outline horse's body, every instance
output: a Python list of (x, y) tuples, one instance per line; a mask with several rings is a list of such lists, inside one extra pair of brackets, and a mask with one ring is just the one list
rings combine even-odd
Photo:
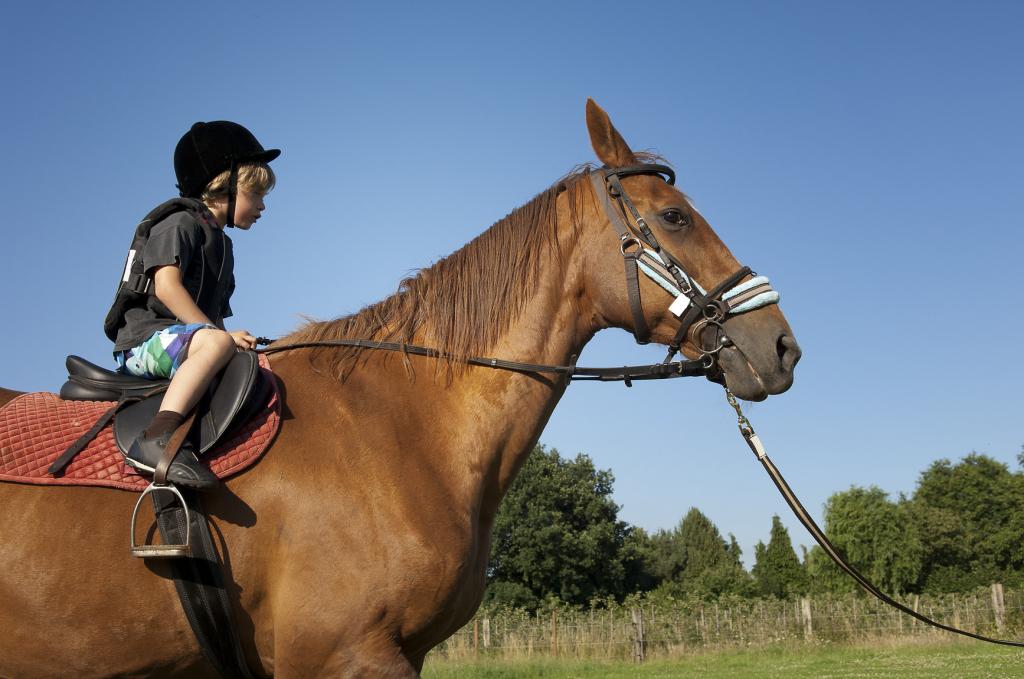
[[(382, 353), (343, 354), (343, 350), (290, 351), (274, 357), (273, 367), (284, 389), (284, 422), (280, 435), (259, 465), (203, 500), (222, 548), (241, 639), (251, 666), (276, 676), (416, 676), (428, 651), (470, 619), (482, 597), (493, 520), (500, 501), (566, 388), (567, 379), (521, 374)], [(116, 490), (0, 485), (0, 677), (208, 674), (164, 564), (130, 558), (127, 548), (131, 496)], [(463, 356), (473, 353), (535, 363), (567, 364), (602, 327), (631, 327), (617, 239), (592, 194), (586, 174), (576, 174), (404, 286), (398, 295), (349, 319), (308, 326), (284, 342), (373, 332), (375, 336), (438, 346)], [(722, 351), (721, 362), (730, 388), (742, 398), (760, 399), (788, 388), (799, 351), (777, 306), (729, 319), (727, 329), (736, 346)], [(623, 181), (639, 208), (654, 216), (668, 204), (689, 211), (693, 222), (686, 230), (659, 232), (659, 238), (706, 288), (736, 270), (738, 264), (680, 193), (652, 176), (636, 176)], [(587, 118), (597, 156), (610, 167), (637, 162), (602, 110), (590, 103)], [(675, 332), (666, 294), (644, 281), (644, 311), (655, 341), (666, 342)], [(16, 395), (3, 389), (0, 404)]]

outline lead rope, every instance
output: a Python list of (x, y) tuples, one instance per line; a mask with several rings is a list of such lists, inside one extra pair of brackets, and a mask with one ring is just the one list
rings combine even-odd
[(947, 631), (990, 643), (1024, 648), (1024, 642), (995, 639), (956, 628), (935, 621), (896, 601), (881, 591), (852, 566), (846, 562), (802, 505), (782, 475), (768, 456), (766, 449), (743, 412), (735, 396), (726, 388), (726, 398), (737, 414), (739, 430), (747, 444), (765, 469), (796, 516), (815, 540), (836, 564), (842, 570), (849, 575), (865, 590), (883, 602), (931, 626)]

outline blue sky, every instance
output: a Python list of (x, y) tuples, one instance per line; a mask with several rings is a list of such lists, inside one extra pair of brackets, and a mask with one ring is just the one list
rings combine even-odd
[[(856, 483), (910, 494), (918, 476), (934, 459), (982, 451), (1013, 466), (1024, 439), (1019, 274), (1024, 247), (1024, 91), (1022, 83), (1024, 9), (1017, 3), (618, 3), (597, 1), (556, 3), (8, 3), (0, 13), (3, 152), (0, 191), (5, 209), (0, 267), (4, 322), (0, 340), (0, 385), (25, 390), (57, 390), (68, 352), (104, 362), (110, 351), (101, 327), (134, 225), (152, 206), (175, 193), (171, 154), (178, 137), (196, 120), (235, 119), (284, 152), (275, 165), (280, 181), (256, 230), (235, 236), (239, 288), (232, 303), (239, 326), (269, 337), (289, 331), (304, 314), (324, 319), (350, 313), (393, 292), (400, 278), (456, 249), (579, 163), (593, 159), (584, 123), (585, 98), (594, 97), (634, 148), (656, 150), (676, 166), (680, 183), (740, 260), (772, 278), (804, 353), (793, 389), (748, 411), (782, 472), (818, 518), (827, 495)], [(796, 543), (809, 542), (737, 434), (720, 389), (703, 381), (623, 386), (573, 384), (540, 439), (567, 455), (583, 452), (614, 472), (622, 519), (650, 530), (671, 527), (694, 505), (737, 536), (750, 566), (755, 541), (767, 538), (773, 513), (780, 513)], [(628, 334), (608, 330), (588, 345), (580, 364), (609, 365), (661, 359), (661, 349), (636, 347)]]

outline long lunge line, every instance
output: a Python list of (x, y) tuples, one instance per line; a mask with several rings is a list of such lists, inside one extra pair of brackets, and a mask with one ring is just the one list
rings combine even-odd
[(881, 601), (927, 624), (940, 629), (990, 643), (1024, 648), (1024, 642), (996, 639), (957, 628), (935, 621), (895, 600), (880, 590), (842, 557), (803, 506), (778, 469), (770, 459), (765, 448), (749, 421), (744, 415), (736, 398), (726, 388), (726, 397), (730, 404), (736, 411), (738, 418), (738, 427), (749, 447), (761, 463), (791, 509), (810, 534), (840, 569), (849, 575), (866, 591)]

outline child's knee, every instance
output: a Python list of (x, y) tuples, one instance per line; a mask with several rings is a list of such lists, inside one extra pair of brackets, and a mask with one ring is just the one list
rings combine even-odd
[(208, 351), (224, 358), (230, 357), (235, 351), (235, 345), (234, 340), (228, 332), (219, 329), (207, 328), (197, 332), (192, 340), (193, 350), (199, 350)]

